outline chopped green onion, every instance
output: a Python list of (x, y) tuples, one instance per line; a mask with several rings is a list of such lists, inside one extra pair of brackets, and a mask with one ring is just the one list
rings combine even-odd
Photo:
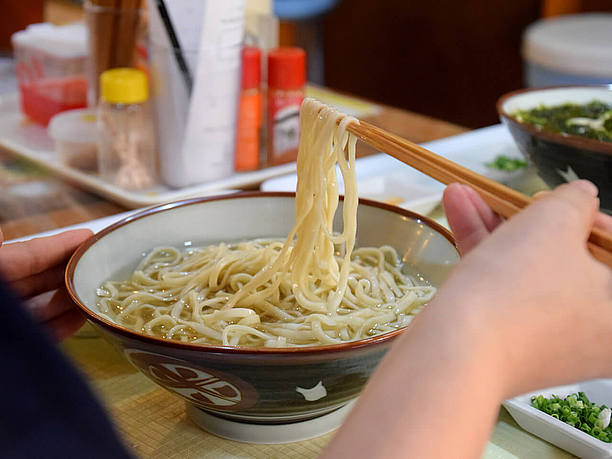
[(607, 428), (610, 424), (610, 420), (612, 412), (608, 407), (602, 409), (598, 416), (598, 421), (596, 422), (597, 426), (603, 429)]
[(503, 155), (499, 155), (491, 162), (485, 164), (487, 167), (507, 172), (512, 172), (524, 168), (528, 165), (527, 162), (517, 158), (513, 158), (507, 157)]
[(612, 426), (610, 423), (612, 410), (605, 405), (598, 405), (591, 402), (583, 392), (579, 392), (576, 394), (571, 394), (562, 399), (554, 394), (551, 398), (547, 398), (541, 395), (531, 397), (531, 405), (539, 410), (544, 412), (559, 420), (564, 422), (600, 440), (608, 443), (612, 443)]

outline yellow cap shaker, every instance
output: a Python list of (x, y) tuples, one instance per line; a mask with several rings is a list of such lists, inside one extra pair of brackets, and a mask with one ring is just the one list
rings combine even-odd
[(143, 71), (130, 68), (115, 68), (103, 72), (100, 77), (100, 96), (103, 101), (114, 104), (135, 104), (147, 101), (149, 95), (147, 77)]
[(100, 100), (98, 106), (98, 170), (100, 178), (120, 188), (131, 190), (143, 190), (155, 185), (157, 178), (157, 159), (155, 149), (155, 136), (152, 115), (150, 111), (147, 76), (140, 70), (128, 68), (115, 68), (103, 72), (100, 77)]

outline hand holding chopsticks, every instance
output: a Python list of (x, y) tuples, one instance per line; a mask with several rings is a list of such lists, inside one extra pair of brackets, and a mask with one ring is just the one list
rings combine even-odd
[[(495, 212), (504, 217), (509, 218), (531, 203), (531, 199), (525, 195), (516, 191), (436, 154), (420, 146), (365, 122), (348, 124), (347, 129), (363, 141), (445, 184), (460, 183), (471, 186)], [(612, 268), (612, 234), (594, 227), (589, 238), (588, 246), (592, 254), (600, 261)]]

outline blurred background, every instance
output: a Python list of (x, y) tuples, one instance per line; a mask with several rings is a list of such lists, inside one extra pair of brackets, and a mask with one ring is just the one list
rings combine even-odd
[(612, 11), (612, 2), (605, 0), (524, 0), (502, 1), (478, 0), (430, 2), (422, 1), (385, 0), (376, 4), (367, 0), (342, 1), (324, 20), (326, 84), (383, 102), (451, 121), (473, 129), (498, 122), (495, 106), (496, 99), (502, 94), (526, 85), (523, 78), (521, 52), (521, 37), (527, 26), (540, 18), (591, 11)]
[[(284, 46), (296, 45), (307, 49), (309, 81), (384, 103), (440, 118), (468, 127), (474, 128), (496, 123), (495, 101), (502, 93), (524, 86), (521, 53), (521, 36), (528, 25), (541, 18), (564, 14), (598, 11), (612, 11), (612, 3), (608, 0), (525, 0), (503, 1), (478, 0), (430, 2), (414, 2), (402, 0), (275, 0), (274, 5), (275, 13), (280, 19), (279, 45)], [(11, 51), (10, 40), (11, 34), (32, 23), (46, 21), (62, 25), (77, 20), (83, 15), (79, 1), (53, 0), (30, 0), (23, 2), (0, 0), (0, 50), (7, 56)], [(0, 90), (9, 84), (3, 76), (13, 72), (6, 65), (0, 69)]]
[[(418, 144), (447, 138), (449, 143), (425, 144), (438, 154), (450, 155), (465, 166), (530, 194), (546, 186), (538, 175), (544, 167), (515, 145), (499, 118), (496, 103), (502, 95), (520, 88), (588, 84), (612, 84), (612, 0), (477, 0), (428, 2), (397, 0), (51, 0), (0, 0), (0, 222), (7, 238), (107, 216), (126, 210), (196, 196), (245, 190), (293, 190), (300, 128), (299, 109), (304, 96), (312, 97)], [(360, 185), (361, 195), (394, 203), (425, 202), (427, 209), (439, 203), (440, 188), (405, 167), (395, 178), (396, 167), (365, 142), (357, 143), (357, 157), (374, 156)], [(581, 169), (566, 158), (555, 164), (547, 183), (551, 187), (567, 177), (603, 175), (602, 186), (611, 183), (612, 166), (589, 159)], [(487, 126), (486, 130), (470, 132), (479, 143), (453, 136)], [(607, 102), (611, 91), (600, 96)]]

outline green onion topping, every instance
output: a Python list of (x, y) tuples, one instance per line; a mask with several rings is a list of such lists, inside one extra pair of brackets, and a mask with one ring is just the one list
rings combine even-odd
[(584, 392), (577, 392), (562, 399), (554, 394), (551, 398), (547, 398), (541, 395), (531, 397), (531, 405), (555, 418), (583, 431), (592, 436), (607, 443), (612, 443), (612, 428), (610, 421), (612, 410), (605, 405), (598, 405), (589, 401)]
[(510, 158), (503, 155), (499, 155), (491, 162), (485, 164), (487, 167), (507, 172), (512, 172), (518, 170), (527, 166), (527, 162), (517, 158)]

